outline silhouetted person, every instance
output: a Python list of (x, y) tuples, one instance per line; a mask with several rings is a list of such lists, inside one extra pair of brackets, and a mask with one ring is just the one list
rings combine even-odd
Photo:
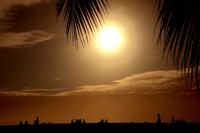
[(34, 122), (34, 126), (38, 126), (39, 124), (39, 118), (37, 116), (36, 119)]
[(74, 119), (72, 119), (71, 122), (71, 124), (74, 124)]
[(23, 122), (21, 120), (19, 123), (19, 126), (22, 126), (23, 124)]
[(78, 124), (78, 119), (77, 120), (76, 118), (75, 123)]
[(108, 123), (108, 120), (106, 119), (101, 119), (99, 123), (104, 124), (104, 123)]
[(104, 119), (101, 119), (99, 123), (103, 124), (104, 123)]
[(86, 124), (86, 122), (84, 118), (82, 121), (83, 124)]
[(28, 121), (25, 121), (25, 126), (28, 126), (29, 125)]
[(182, 122), (185, 123), (186, 123), (185, 119), (182, 119)]
[(76, 119), (75, 122), (75, 124), (80, 125), (81, 125), (82, 121), (81, 119)]
[(172, 122), (174, 125), (175, 121), (174, 117), (172, 117), (172, 118)]
[(78, 124), (81, 124), (82, 122), (82, 120), (80, 119), (78, 119)]
[(159, 113), (157, 115), (157, 122), (155, 123), (160, 124), (161, 122), (161, 117)]
[(108, 123), (108, 121), (109, 120), (105, 119), (105, 123)]

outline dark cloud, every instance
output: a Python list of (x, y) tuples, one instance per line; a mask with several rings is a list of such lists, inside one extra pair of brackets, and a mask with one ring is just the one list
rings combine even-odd
[(34, 45), (45, 41), (50, 40), (54, 38), (54, 34), (53, 33), (49, 33), (44, 31), (30, 31), (30, 32), (14, 33), (11, 32), (0, 34), (0, 40), (1, 42), (0, 47), (19, 47), (25, 45)]
[(28, 6), (42, 2), (48, 2), (51, 0), (1, 0), (0, 3), (0, 18), (2, 18), (6, 17), (6, 12), (10, 10), (9, 9), (13, 7), (14, 6), (20, 5), (24, 6)]

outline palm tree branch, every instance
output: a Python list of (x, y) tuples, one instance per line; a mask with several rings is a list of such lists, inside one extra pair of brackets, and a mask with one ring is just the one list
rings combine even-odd
[(67, 39), (68, 40), (72, 41), (73, 45), (78, 48), (78, 47), (80, 43), (84, 46), (88, 43), (90, 38), (95, 36), (95, 32), (99, 29), (98, 28), (102, 26), (102, 23), (104, 19), (105, 14), (107, 13), (108, 1), (109, 0), (57, 0), (56, 9), (57, 7), (57, 16), (62, 16), (63, 21), (64, 19), (64, 24), (66, 29), (66, 33)]
[(188, 80), (190, 80), (190, 84), (194, 78), (199, 89), (199, 76), (200, 46), (200, 10), (198, 1), (192, 0), (180, 0), (182, 1), (174, 0), (157, 0), (156, 12), (157, 14), (157, 20), (156, 27), (159, 28), (158, 42), (163, 45), (163, 53), (167, 55), (168, 56), (172, 56), (174, 62), (177, 66), (177, 68), (183, 71), (187, 76)]

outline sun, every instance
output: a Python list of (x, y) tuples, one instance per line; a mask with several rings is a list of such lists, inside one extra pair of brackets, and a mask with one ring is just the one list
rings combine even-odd
[(109, 51), (109, 53), (114, 52), (120, 49), (120, 47), (122, 43), (122, 35), (120, 33), (119, 29), (117, 27), (111, 26), (106, 26), (104, 27), (103, 27), (98, 36), (97, 42), (100, 49), (103, 50), (103, 51), (108, 53)]

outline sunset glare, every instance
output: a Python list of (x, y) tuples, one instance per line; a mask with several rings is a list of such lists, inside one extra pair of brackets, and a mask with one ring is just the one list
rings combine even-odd
[(98, 36), (98, 45), (100, 49), (104, 52), (110, 53), (115, 52), (120, 49), (120, 47), (122, 43), (122, 35), (121, 35), (119, 30), (116, 27), (112, 26), (107, 26), (103, 28), (100, 32)]

